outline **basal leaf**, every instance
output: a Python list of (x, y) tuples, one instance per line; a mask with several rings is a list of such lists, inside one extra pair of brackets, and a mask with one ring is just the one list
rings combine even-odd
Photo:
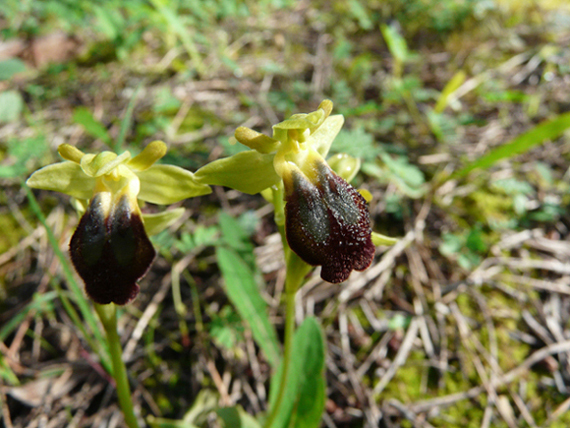
[(73, 114), (73, 121), (83, 126), (86, 132), (93, 137), (101, 140), (110, 146), (112, 140), (106, 128), (102, 123), (95, 119), (90, 110), (84, 107), (78, 107)]
[(246, 263), (234, 250), (218, 246), (217, 251), (218, 261), (224, 280), (228, 296), (242, 318), (249, 326), (256, 342), (263, 351), (271, 366), (275, 368), (280, 361), (280, 353), (276, 332), (267, 315), (267, 305), (261, 295), (253, 273)]
[[(308, 317), (301, 325), (294, 335), (291, 365), (287, 379), (286, 389), (277, 415), (269, 428), (319, 428), (326, 397), (325, 392), (324, 368), (325, 362), (325, 346), (322, 331), (315, 317)], [(270, 394), (270, 410), (275, 404), (281, 379), (281, 366), (272, 378)]]

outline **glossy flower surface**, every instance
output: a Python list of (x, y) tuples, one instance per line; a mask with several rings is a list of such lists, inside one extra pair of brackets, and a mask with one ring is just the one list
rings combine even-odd
[(139, 290), (137, 282), (147, 271), (155, 256), (155, 251), (147, 235), (157, 233), (182, 215), (183, 209), (171, 210), (160, 214), (148, 216), (141, 214), (138, 200), (159, 204), (170, 204), (186, 198), (211, 193), (209, 186), (196, 182), (192, 173), (176, 166), (153, 164), (166, 153), (166, 145), (158, 140), (147, 146), (139, 155), (132, 158), (128, 151), (120, 155), (110, 152), (96, 154), (85, 154), (74, 147), (66, 144), (60, 146), (58, 152), (67, 161), (47, 166), (37, 171), (28, 179), (27, 184), (31, 187), (58, 191), (76, 198), (80, 211), (85, 211), (70, 242), (70, 255), (75, 268), (84, 281), (87, 295), (98, 304), (114, 303), (123, 305), (135, 298)]
[[(235, 135), (237, 140), (252, 149), (207, 165), (196, 172), (196, 179), (207, 184), (222, 185), (248, 193), (257, 193), (271, 187), (277, 189), (282, 186), (285, 203), (284, 212), (285, 233), (290, 249), (309, 265), (322, 266), (321, 277), (328, 282), (338, 283), (347, 279), (352, 270), (364, 270), (371, 264), (375, 251), (367, 204), (362, 195), (343, 178), (334, 172), (324, 159), (334, 139), (342, 127), (344, 120), (342, 115), (331, 115), (332, 103), (325, 99), (316, 111), (306, 114), (297, 114), (282, 122), (273, 126), (273, 138), (244, 127), (237, 128)], [(347, 179), (351, 179), (358, 170), (359, 162), (353, 158), (342, 156), (336, 158), (334, 163), (342, 169), (341, 175)], [(277, 209), (277, 201), (273, 201)]]

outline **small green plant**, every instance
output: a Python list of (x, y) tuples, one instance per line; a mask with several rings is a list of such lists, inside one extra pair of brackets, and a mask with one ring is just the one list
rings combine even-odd
[(128, 151), (120, 155), (107, 151), (96, 154), (85, 154), (72, 146), (64, 144), (59, 147), (59, 153), (66, 161), (39, 169), (27, 181), (27, 185), (36, 188), (58, 191), (74, 197), (82, 218), (70, 242), (70, 256), (76, 270), (85, 283), (86, 294), (93, 300), (95, 309), (107, 335), (106, 342), (112, 363), (112, 373), (116, 382), (119, 402), (129, 428), (137, 428), (139, 424), (134, 413), (132, 399), (117, 329), (117, 305), (127, 304), (137, 296), (139, 289), (137, 282), (146, 272), (155, 257), (155, 251), (147, 235), (158, 233), (182, 215), (183, 209), (174, 210), (146, 217), (142, 215), (138, 204), (139, 200), (160, 204), (170, 204), (189, 197), (206, 194), (211, 191), (208, 186), (196, 182), (191, 173), (179, 167), (153, 164), (166, 154), (166, 144), (156, 141), (147, 146), (142, 153), (132, 158)]
[[(74, 197), (82, 217), (70, 243), (70, 256), (107, 334), (106, 343), (111, 360), (119, 402), (129, 428), (139, 427), (134, 410), (117, 330), (117, 306), (125, 305), (137, 296), (139, 289), (137, 282), (147, 271), (155, 256), (155, 250), (147, 235), (156, 234), (183, 215), (183, 208), (149, 216), (141, 213), (138, 201), (165, 204), (210, 193), (210, 185), (224, 185), (250, 194), (261, 193), (275, 207), (275, 220), (282, 237), (286, 269), (285, 292), (286, 315), (284, 349), (281, 353), (275, 328), (267, 316), (267, 306), (258, 289), (263, 283), (255, 265), (252, 246), (246, 231), (252, 222), (245, 215), (240, 222), (225, 214), (220, 215), (219, 227), (205, 228), (194, 236), (184, 235), (171, 245), (184, 253), (217, 241), (216, 254), (229, 297), (240, 316), (249, 326), (255, 339), (274, 371), (269, 398), (269, 414), (261, 418), (265, 428), (284, 428), (288, 426), (319, 427), (325, 402), (326, 388), (324, 375), (325, 348), (322, 330), (314, 317), (307, 318), (295, 333), (295, 295), (314, 266), (321, 266), (321, 278), (332, 283), (344, 282), (353, 270), (363, 271), (372, 263), (376, 245), (394, 244), (395, 240), (372, 232), (367, 205), (368, 192), (358, 191), (348, 183), (358, 172), (360, 160), (347, 155), (334, 155), (327, 164), (325, 158), (343, 123), (342, 115), (330, 115), (333, 103), (324, 100), (316, 111), (308, 114), (297, 114), (273, 127), (273, 138), (243, 127), (237, 129), (235, 136), (238, 141), (251, 149), (203, 166), (194, 174), (175, 166), (153, 164), (167, 153), (165, 144), (159, 141), (152, 142), (137, 156), (107, 152), (86, 154), (67, 144), (60, 145), (59, 152), (65, 161), (39, 169), (26, 181), (30, 187), (59, 191)], [(229, 348), (239, 336), (233, 312), (225, 310), (214, 318), (210, 332), (217, 342)], [(85, 109), (77, 109), (74, 118), (93, 136), (111, 144), (111, 139), (105, 128)], [(240, 408), (218, 409), (218, 416), (229, 426), (262, 426)], [(185, 309), (181, 303), (178, 280), (173, 281), (173, 294), (183, 333), (189, 331), (182, 316)]]

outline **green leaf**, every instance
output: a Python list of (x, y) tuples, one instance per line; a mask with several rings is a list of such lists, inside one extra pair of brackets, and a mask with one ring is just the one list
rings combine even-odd
[(373, 26), (372, 22), (369, 17), (370, 13), (370, 10), (368, 10), (364, 7), (362, 5), (359, 1), (355, 0), (351, 0), (348, 4), (349, 6), (349, 10), (350, 14), (354, 16), (358, 21), (359, 27), (364, 30), (371, 30)]
[(236, 407), (222, 408), (218, 409), (216, 412), (220, 418), (223, 422), (224, 427), (229, 428), (261, 428), (261, 426), (254, 417), (245, 412), (241, 406), (234, 406)]
[(108, 40), (114, 40), (122, 33), (124, 22), (119, 22), (122, 21), (119, 11), (115, 9), (111, 9), (107, 7), (99, 6), (93, 6), (95, 15), (97, 19), (97, 23), (96, 25), (100, 32), (104, 34)]
[(24, 62), (17, 58), (11, 58), (1, 61), (0, 62), (0, 81), (7, 80), (11, 78), (16, 74), (22, 72), (26, 70), (26, 66)]
[(198, 394), (191, 408), (186, 413), (183, 419), (185, 423), (189, 424), (188, 426), (194, 426), (190, 424), (203, 425), (208, 421), (208, 415), (215, 409), (218, 407), (219, 397), (217, 393), (209, 389), (203, 388)]
[(152, 214), (143, 214), (144, 227), (148, 236), (156, 235), (177, 221), (184, 213), (185, 209), (181, 207), (169, 210), (160, 213)]
[(48, 190), (56, 191), (67, 194), (78, 199), (91, 199), (95, 185), (95, 179), (86, 175), (78, 164), (68, 161), (45, 166), (32, 174), (26, 183), (29, 187)]
[(211, 193), (210, 187), (204, 184), (199, 183), (191, 172), (179, 167), (171, 165), (155, 165), (143, 171), (136, 172), (140, 181), (141, 189), (138, 198), (145, 201), (157, 204), (171, 204), (187, 198), (205, 195)]
[(273, 165), (274, 154), (261, 154), (256, 151), (252, 150), (251, 151), (241, 152), (229, 157), (217, 160), (207, 164), (195, 172), (195, 179), (199, 182), (210, 185), (218, 185), (232, 188), (247, 194), (256, 194), (269, 187), (278, 183), (280, 178), (275, 171)]
[(325, 347), (323, 335), (317, 320), (313, 317), (309, 317), (304, 322), (299, 329), (299, 335), (305, 336), (298, 341), (304, 341), (301, 353), (304, 357), (300, 389), (296, 409), (289, 427), (300, 428), (317, 428), (321, 426), (321, 421), (326, 399), (326, 383), (324, 375), (325, 365)]
[[(287, 427), (302, 428), (319, 428), (326, 397), (325, 392), (326, 388), (324, 376), (325, 362), (325, 345), (323, 335), (317, 320), (313, 317), (307, 317), (296, 332), (293, 339), (293, 347), (291, 364), (285, 392), (278, 414), (270, 428), (283, 428)], [(281, 379), (281, 366), (272, 378), (270, 396), (270, 408), (274, 406)]]
[(278, 365), (280, 358), (280, 352), (276, 332), (267, 315), (267, 305), (261, 296), (257, 283), (251, 270), (235, 251), (224, 247), (218, 247), (216, 252), (220, 269), (225, 283), (227, 295), (237, 310), (241, 317), (249, 326), (256, 342), (263, 351), (270, 365), (274, 368)]
[[(241, 253), (246, 252), (252, 252), (253, 246), (249, 239), (249, 235), (242, 227), (239, 221), (224, 212), (220, 212), (219, 219), (219, 223), (222, 233), (223, 239), (228, 246)], [(240, 254), (243, 256), (246, 254)]]
[(150, 415), (147, 420), (151, 428), (199, 428), (199, 427), (191, 423), (186, 422), (182, 420), (174, 420), (162, 418), (157, 418), (151, 415)]
[(26, 138), (22, 140), (18, 139), (13, 139), (8, 141), (8, 161), (1, 165), (0, 166), (0, 178), (11, 178), (29, 174), (30, 164), (31, 163), (42, 156), (47, 149), (47, 142), (43, 136), (38, 136), (34, 137)]
[(5, 123), (14, 121), (18, 119), (22, 111), (24, 104), (22, 97), (18, 91), (9, 90), (4, 92), (0, 93), (0, 123)]
[(442, 255), (447, 256), (451, 256), (459, 253), (465, 244), (465, 239), (460, 236), (454, 234), (448, 233), (444, 233), (442, 236), (442, 241), (439, 246), (439, 250)]
[(457, 179), (465, 176), (475, 169), (485, 169), (490, 167), (500, 160), (510, 158), (525, 152), (534, 147), (548, 140), (551, 140), (561, 135), (566, 129), (570, 128), (570, 113), (565, 113), (551, 120), (543, 122), (532, 129), (517, 137), (510, 142), (494, 149), (486, 155), (468, 164), (463, 168), (450, 176), (451, 179)]
[(182, 420), (176, 420), (161, 418), (157, 418), (151, 415), (146, 419), (152, 428), (198, 428), (206, 425), (210, 413), (215, 409), (216, 409), (219, 398), (217, 394), (211, 390), (204, 388), (198, 394), (191, 408), (187, 411)]
[(74, 110), (73, 117), (73, 121), (83, 126), (84, 129), (88, 134), (96, 139), (100, 139), (101, 140), (110, 146), (112, 142), (112, 140), (106, 128), (102, 123), (95, 119), (89, 109), (83, 107), (79, 107)]
[(218, 347), (222, 347), (229, 350), (233, 348), (237, 342), (243, 340), (243, 333), (244, 327), (241, 319), (232, 306), (227, 305), (216, 313), (212, 315), (212, 319), (209, 325), (209, 331), (210, 335)]
[(346, 153), (354, 157), (359, 158), (365, 161), (374, 161), (381, 151), (380, 147), (375, 144), (374, 136), (366, 131), (361, 127), (357, 127), (350, 130), (342, 130), (340, 131), (333, 147), (333, 151), (337, 153)]
[(445, 109), (448, 104), (449, 98), (458, 88), (462, 85), (466, 78), (466, 74), (463, 70), (459, 70), (451, 79), (446, 85), (439, 96), (438, 100), (434, 109), (435, 113), (442, 113)]
[(409, 55), (407, 45), (405, 40), (398, 32), (396, 28), (392, 26), (388, 26), (384, 24), (381, 27), (381, 31), (391, 54), (399, 61), (403, 63), (408, 59)]
[[(124, 142), (128, 130), (131, 125), (132, 121), (132, 117), (137, 98), (140, 91), (144, 82), (145, 81), (140, 81), (133, 93), (131, 97), (123, 118), (122, 119), (120, 125), (119, 134), (114, 144), (114, 148), (115, 152), (119, 153)], [(165, 147), (165, 143), (159, 142), (162, 143)]]

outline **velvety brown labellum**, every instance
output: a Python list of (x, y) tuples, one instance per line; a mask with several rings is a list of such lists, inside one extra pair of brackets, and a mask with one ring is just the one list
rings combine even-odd
[(321, 278), (332, 283), (339, 283), (346, 280), (353, 269), (361, 271), (370, 266), (374, 256), (375, 248), (372, 242), (370, 219), (366, 202), (357, 190), (332, 171), (324, 161), (316, 165), (318, 173), (316, 183), (312, 183), (300, 170), (293, 170), (291, 182), (284, 181), (286, 189), (286, 235), (290, 248), (309, 265), (322, 265)]
[(72, 261), (78, 273), (84, 281), (87, 295), (98, 304), (107, 304), (112, 302), (119, 305), (123, 305), (134, 299), (140, 290), (136, 282), (146, 273), (155, 256), (155, 251), (145, 232), (142, 220), (138, 213), (133, 213), (128, 197), (124, 195), (112, 209), (110, 213), (105, 212), (100, 195), (95, 195), (80, 222), (70, 242), (70, 253)]

